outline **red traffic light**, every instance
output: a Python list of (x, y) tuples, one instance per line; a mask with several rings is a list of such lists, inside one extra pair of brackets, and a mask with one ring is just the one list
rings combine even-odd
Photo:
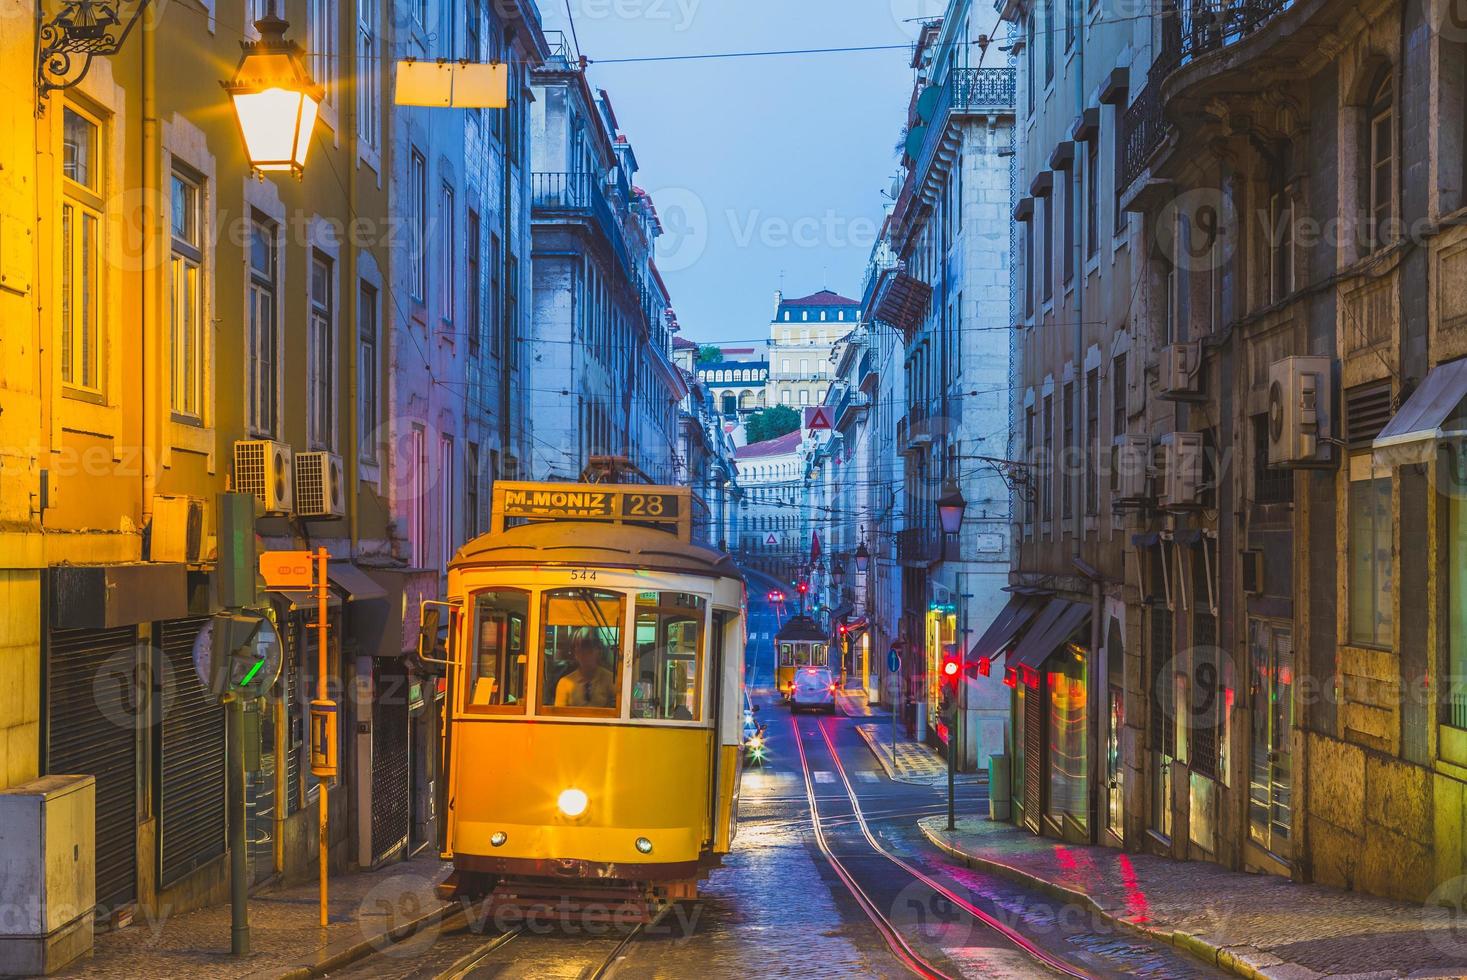
[(845, 624), (840, 624), (839, 629), (840, 634), (843, 636), (847, 635), (848, 631), (848, 626)]
[(803, 581), (798, 583), (797, 588), (800, 594), (807, 594), (809, 586), (807, 582)]
[(959, 665), (955, 658), (949, 658), (944, 661), (942, 669), (945, 676), (951, 678), (956, 676), (959, 671)]
[(956, 691), (958, 683), (958, 678), (961, 668), (958, 658), (952, 654), (944, 654), (940, 668), (940, 683), (942, 690), (946, 693), (952, 693)]

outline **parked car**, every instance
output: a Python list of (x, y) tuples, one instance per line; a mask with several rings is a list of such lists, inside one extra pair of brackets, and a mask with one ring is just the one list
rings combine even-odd
[(798, 711), (802, 709), (823, 710), (833, 715), (836, 710), (835, 696), (836, 686), (830, 668), (821, 666), (801, 667), (795, 674), (790, 694), (791, 711)]

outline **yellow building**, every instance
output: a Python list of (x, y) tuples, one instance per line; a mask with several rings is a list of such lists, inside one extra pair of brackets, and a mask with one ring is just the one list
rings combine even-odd
[[(405, 574), (397, 574), (389, 504), (396, 459), (385, 415), (392, 248), (400, 229), (389, 209), (386, 38), (372, 33), (392, 22), (390, 4), (292, 3), (289, 36), (308, 48), (307, 65), (325, 93), (302, 179), (252, 174), (234, 111), (218, 82), (231, 76), (266, 4), (239, 0), (148, 5), (114, 56), (74, 55), (44, 92), (34, 76), (38, 50), (58, 35), (36, 28), (36, 7), (21, 0), (0, 0), (0, 438), (0, 790), (48, 773), (95, 774), (98, 922), (125, 918), (135, 905), (178, 910), (221, 898), (226, 892), (222, 713), (193, 677), (190, 646), (215, 599), (216, 495), (235, 485), (241, 442), (263, 439), (258, 540), (266, 548), (328, 547), (334, 558), (333, 688), (338, 699), (360, 673), (402, 670)], [(314, 686), (309, 610), (278, 594), (269, 598), (285, 639), (286, 665), (273, 697), (258, 705), (261, 760), (249, 776), (252, 877), (309, 875), (315, 860), (316, 789), (306, 756), (304, 711)], [(334, 863), (377, 859), (370, 780), (345, 765), (332, 793)], [(422, 712), (420, 686), (403, 684), (393, 716), (397, 730)], [(344, 722), (377, 719), (375, 702), (347, 704)], [(391, 778), (403, 809), (410, 797), (404, 765)], [(371, 735), (350, 757), (373, 761)], [(41, 4), (47, 29), (59, 6)]]

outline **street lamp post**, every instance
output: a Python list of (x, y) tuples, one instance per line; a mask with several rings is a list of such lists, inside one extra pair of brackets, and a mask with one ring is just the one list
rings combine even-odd
[[(944, 484), (943, 493), (936, 502), (943, 536), (943, 555), (945, 561), (947, 537), (960, 535), (966, 502), (956, 482), (950, 478)], [(959, 714), (963, 709), (961, 703), (966, 699), (955, 691), (953, 715), (948, 734), (948, 829), (955, 830), (955, 778), (957, 763), (957, 734)], [(960, 689), (966, 685), (966, 651), (961, 651), (961, 662), (958, 679)]]
[(304, 63), (300, 46), (284, 37), (288, 22), (276, 15), (273, 0), (264, 17), (254, 23), (261, 36), (258, 41), (240, 43), (244, 53), (232, 79), (221, 83), (233, 103), (252, 170), (289, 172), (298, 178), (302, 175), (317, 114), (324, 92), (312, 79)]

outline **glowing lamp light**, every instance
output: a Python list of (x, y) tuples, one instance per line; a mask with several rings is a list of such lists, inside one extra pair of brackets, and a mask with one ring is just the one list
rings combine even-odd
[(1017, 686), (1017, 672), (1015, 667), (1006, 667), (1003, 680), (1004, 685), (1012, 689)]
[(309, 77), (300, 47), (283, 36), (289, 24), (275, 14), (273, 2), (265, 16), (254, 23), (261, 37), (255, 42), (242, 42), (243, 55), (231, 81), (221, 83), (232, 100), (251, 167), (260, 171), (284, 171), (301, 176), (324, 90)]
[(992, 667), (992, 662), (990, 658), (985, 656), (978, 659), (977, 664), (978, 673), (982, 676), (986, 677), (990, 676)]
[(947, 659), (943, 665), (943, 673), (950, 678), (956, 677), (959, 671), (959, 665), (955, 659)]
[(572, 818), (581, 816), (588, 807), (588, 797), (584, 791), (574, 788), (567, 788), (560, 793), (557, 802), (558, 809), (565, 815)]
[(953, 535), (960, 533), (966, 505), (966, 501), (956, 483), (952, 479), (945, 482), (943, 495), (936, 501), (941, 527), (944, 534)]

